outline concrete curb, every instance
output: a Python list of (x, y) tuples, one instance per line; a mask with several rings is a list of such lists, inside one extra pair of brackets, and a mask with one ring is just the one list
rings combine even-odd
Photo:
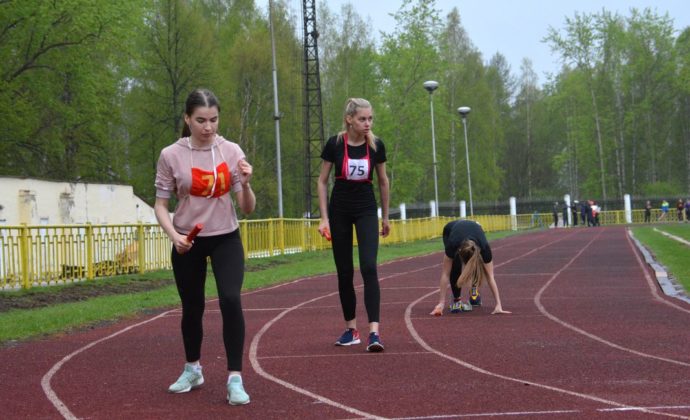
[(635, 238), (632, 231), (628, 229), (629, 236), (643, 255), (646, 263), (654, 270), (656, 279), (662, 290), (666, 295), (690, 303), (690, 298), (682, 285), (678, 284), (668, 273), (665, 267), (656, 261), (647, 248)]

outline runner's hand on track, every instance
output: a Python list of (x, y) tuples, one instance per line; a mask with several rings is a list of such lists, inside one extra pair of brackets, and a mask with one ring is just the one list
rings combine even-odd
[(502, 307), (497, 306), (493, 311), (492, 314), (510, 314), (513, 312), (503, 310)]
[(437, 316), (442, 316), (443, 312), (443, 309), (445, 305), (446, 304), (440, 303), (436, 305), (436, 306), (434, 309), (430, 314), (430, 315)]

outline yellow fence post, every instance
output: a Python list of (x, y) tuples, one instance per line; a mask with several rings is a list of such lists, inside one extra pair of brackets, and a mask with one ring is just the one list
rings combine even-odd
[(29, 254), (30, 253), (29, 240), (30, 242), (29, 229), (26, 224), (22, 224), (20, 231), (20, 237), (19, 239), (20, 243), (21, 263), (21, 283), (23, 288), (27, 289), (31, 287), (29, 269), (30, 271), (30, 266), (29, 262), (31, 258)]
[(303, 219), (302, 218), (301, 229), (301, 236), (300, 234), (301, 242), (301, 252), (305, 252), (309, 251), (306, 248), (307, 222)]
[(268, 239), (269, 257), (275, 256), (274, 252), (275, 234), (275, 226), (274, 219), (269, 219), (268, 222)]
[(89, 222), (86, 225), (85, 243), (86, 249), (86, 253), (87, 279), (92, 281), (95, 277), (94, 268), (94, 232), (93, 227)]
[(137, 273), (141, 273), (145, 272), (146, 257), (145, 253), (146, 247), (144, 241), (145, 241), (143, 224), (140, 222), (137, 227), (137, 258), (138, 264)]
[(280, 218), (279, 221), (279, 243), (280, 253), (281, 255), (285, 255), (285, 227), (284, 218)]

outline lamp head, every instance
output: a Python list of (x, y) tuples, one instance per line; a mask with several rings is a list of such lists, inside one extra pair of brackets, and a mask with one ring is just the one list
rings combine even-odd
[(434, 81), (427, 81), (423, 83), (423, 86), (430, 94), (434, 92), (433, 91), (437, 89), (439, 85), (438, 82)]
[(466, 106), (462, 106), (464, 107), (459, 107), (457, 110), (457, 111), (463, 119), (464, 118), (471, 112), (471, 108)]

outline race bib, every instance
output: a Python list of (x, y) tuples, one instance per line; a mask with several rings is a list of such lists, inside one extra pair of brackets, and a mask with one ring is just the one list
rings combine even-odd
[(226, 162), (222, 162), (216, 169), (217, 177), (214, 177), (213, 171), (209, 171), (198, 168), (192, 168), (192, 186), (189, 193), (194, 196), (211, 197), (217, 198), (229, 191), (232, 183), (232, 178), (228, 166)]
[(348, 159), (346, 168), (347, 172), (345, 175), (346, 179), (355, 181), (368, 180), (369, 174), (369, 159)]

